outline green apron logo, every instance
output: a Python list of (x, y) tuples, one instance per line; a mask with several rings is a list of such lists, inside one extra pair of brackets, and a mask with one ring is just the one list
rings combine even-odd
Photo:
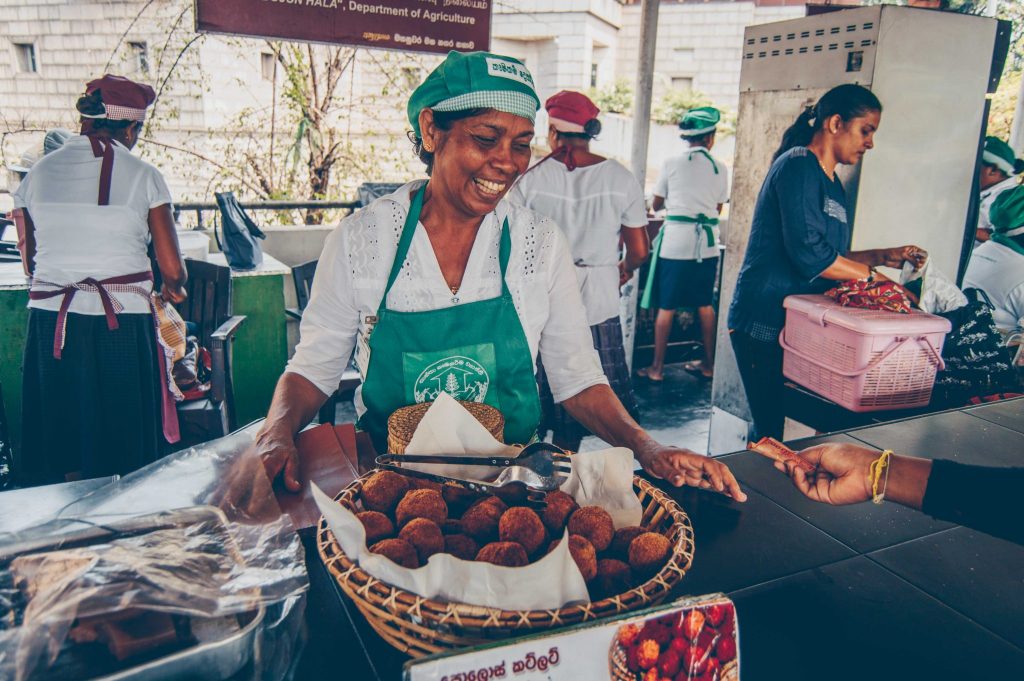
[(482, 402), (486, 400), (492, 376), (495, 371), (494, 349), (491, 343), (461, 348), (453, 348), (447, 351), (428, 353), (403, 353), (403, 366), (407, 387), (412, 389), (411, 401), (418, 403), (435, 400), (440, 393), (444, 392), (460, 401)]

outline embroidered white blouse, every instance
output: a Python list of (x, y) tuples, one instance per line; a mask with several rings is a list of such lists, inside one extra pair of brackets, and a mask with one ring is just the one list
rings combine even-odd
[[(501, 296), (498, 250), (502, 221), (508, 216), (512, 249), (506, 280), (534, 359), (541, 354), (555, 401), (559, 403), (594, 385), (607, 384), (587, 321), (566, 239), (553, 221), (502, 199), (495, 211), (484, 218), (471, 252), (459, 291), (453, 294), (447, 286), (422, 223), (418, 223), (407, 258), (387, 300), (390, 310), (414, 312), (445, 308)], [(368, 333), (367, 317), (377, 313), (414, 191), (423, 183), (417, 180), (344, 219), (326, 240), (300, 327), (300, 341), (286, 371), (302, 375), (328, 396), (335, 391), (357, 341)], [(355, 405), (360, 416), (365, 410), (358, 391)]]

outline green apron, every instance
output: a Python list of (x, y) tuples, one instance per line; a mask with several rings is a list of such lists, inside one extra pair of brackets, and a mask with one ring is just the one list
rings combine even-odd
[(369, 359), (361, 393), (366, 410), (357, 425), (369, 432), (378, 451), (386, 451), (387, 419), (397, 408), (436, 399), (442, 391), (459, 400), (483, 402), (500, 410), (505, 419), (504, 438), (507, 443), (527, 443), (533, 439), (540, 420), (540, 405), (533, 358), (505, 279), (511, 248), (511, 239), (507, 217), (502, 226), (499, 253), (502, 288), (500, 297), (447, 308), (421, 312), (400, 312), (388, 309), (387, 298), (405, 262), (420, 217), (425, 185), (414, 196), (399, 242), (387, 284), (379, 305), (376, 322), (368, 336)]
[[(655, 238), (652, 247), (651, 265), (648, 271), (643, 295), (641, 301), (641, 308), (650, 309), (657, 306), (655, 276), (660, 253), (661, 244), (666, 230), (664, 223)], [(715, 238), (713, 228), (719, 222), (718, 218), (711, 218), (701, 213), (694, 217), (688, 216), (666, 216), (665, 222), (677, 222), (693, 224), (698, 233), (703, 232), (708, 247), (715, 247)], [(701, 262), (700, 248), (698, 246), (697, 261)]]

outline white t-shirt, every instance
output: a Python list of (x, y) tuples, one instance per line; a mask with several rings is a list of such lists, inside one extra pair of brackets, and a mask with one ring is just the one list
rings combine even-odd
[[(694, 146), (682, 154), (666, 161), (659, 176), (654, 193), (664, 198), (666, 215), (694, 217), (702, 213), (709, 217), (718, 217), (718, 205), (727, 202), (729, 197), (729, 185), (727, 169), (719, 159), (709, 160), (706, 148)], [(705, 231), (690, 223), (673, 222), (666, 220), (662, 228), (665, 232), (661, 244), (659, 258), (683, 260), (704, 259), (719, 256), (720, 233), (717, 225), (713, 227), (714, 245), (708, 247)]]
[[(101, 279), (151, 270), (146, 250), (149, 238), (148, 213), (151, 208), (171, 203), (170, 192), (160, 172), (119, 144), (115, 143), (109, 206), (97, 206), (102, 157), (94, 157), (90, 140), (84, 136), (71, 137), (62, 148), (49, 154), (36, 163), (14, 194), (15, 205), (27, 210), (35, 226), (36, 251), (34, 279), (63, 286), (89, 278)], [(78, 292), (68, 310), (79, 314), (101, 315), (103, 311), (100, 296), (94, 292)], [(136, 294), (111, 291), (128, 313), (150, 312), (148, 300)], [(61, 297), (29, 301), (29, 307), (59, 311)], [(152, 289), (150, 281), (137, 284), (147, 291)]]
[(631, 172), (614, 159), (569, 171), (564, 163), (548, 158), (522, 176), (509, 193), (509, 200), (550, 218), (563, 230), (568, 240), (589, 325), (594, 325), (619, 315), (619, 296), (618, 273), (620, 228), (646, 228), (647, 218), (643, 191)]
[(996, 242), (988, 241), (974, 249), (963, 280), (963, 288), (977, 288), (983, 290), (989, 297), (994, 307), (993, 316), (996, 326), (1004, 331), (1016, 328), (1020, 319), (1024, 318), (1024, 255)]
[[(512, 252), (505, 277), (534, 360), (540, 352), (556, 402), (560, 402), (593, 385), (607, 384), (585, 317), (565, 237), (551, 220), (502, 200), (494, 213), (483, 218), (458, 292), (454, 295), (446, 284), (422, 222), (417, 226), (407, 258), (387, 300), (390, 310), (412, 312), (449, 308), (502, 295), (498, 253), (502, 221), (508, 215)], [(348, 217), (328, 236), (319, 260), (309, 302), (304, 311), (300, 327), (300, 342), (286, 370), (303, 376), (326, 394), (334, 393), (358, 339), (367, 333), (366, 317), (376, 313), (387, 282), (411, 200), (410, 192), (421, 187), (422, 181), (412, 182)], [(360, 415), (366, 410), (357, 391), (356, 406)]]

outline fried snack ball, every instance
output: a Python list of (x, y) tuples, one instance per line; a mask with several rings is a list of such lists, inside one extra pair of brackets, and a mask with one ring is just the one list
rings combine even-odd
[(356, 514), (363, 525), (366, 533), (366, 544), (369, 546), (382, 539), (388, 538), (393, 536), (395, 532), (394, 526), (390, 519), (383, 513), (376, 511), (364, 511)]
[(447, 519), (448, 512), (447, 507), (440, 493), (434, 490), (426, 489), (417, 489), (407, 492), (398, 504), (395, 511), (395, 517), (398, 527), (402, 527), (414, 518), (425, 518), (432, 521), (439, 526), (443, 525)]
[(531, 509), (524, 507), (514, 507), (507, 510), (501, 517), (499, 521), (499, 539), (503, 542), (516, 542), (522, 545), (528, 555), (534, 555), (540, 547), (544, 545), (547, 535), (545, 528), (539, 516)]
[(444, 537), (445, 552), (449, 553), (464, 560), (473, 561), (476, 557), (479, 551), (479, 546), (476, 541), (464, 534), (451, 534)]
[(528, 557), (524, 548), (520, 544), (513, 542), (492, 542), (480, 549), (476, 556), (476, 560), (482, 562), (488, 562), (496, 565), (510, 567), (520, 567), (528, 564)]
[(615, 531), (611, 516), (602, 508), (595, 506), (587, 506), (579, 509), (570, 516), (567, 526), (570, 533), (580, 535), (587, 539), (598, 553), (605, 551), (610, 545)]
[(590, 581), (597, 575), (597, 560), (595, 548), (591, 542), (583, 536), (570, 534), (568, 547), (571, 555), (578, 567), (585, 581)]
[(630, 566), (625, 562), (614, 559), (602, 559), (597, 561), (596, 577), (591, 585), (592, 594), (599, 599), (617, 595), (629, 590), (632, 586), (633, 578)]
[(647, 530), (639, 526), (627, 526), (616, 530), (611, 544), (609, 548), (609, 552), (611, 556), (622, 561), (627, 561), (629, 545), (635, 537), (647, 531)]
[(411, 569), (415, 569), (419, 567), (419, 562), (416, 550), (413, 546), (403, 539), (392, 538), (382, 540), (372, 545), (369, 550), (374, 553), (380, 554), (388, 558), (400, 566)]
[(646, 532), (635, 537), (630, 544), (628, 554), (630, 566), (639, 574), (646, 575), (656, 572), (663, 566), (667, 559), (671, 548), (671, 544), (668, 538), (660, 534), (652, 532)]
[(494, 496), (487, 496), (471, 506), (463, 515), (461, 519), (463, 532), (481, 543), (490, 542), (497, 538), (500, 519), (508, 507), (502, 500)]
[(542, 513), (542, 521), (552, 535), (560, 535), (565, 527), (569, 516), (579, 508), (575, 500), (568, 494), (557, 490), (547, 494), (545, 498), (545, 507)]
[(442, 486), (441, 492), (444, 499), (449, 508), (449, 514), (452, 516), (460, 516), (474, 503), (483, 498), (482, 494), (448, 484)]
[(444, 550), (445, 542), (441, 530), (436, 523), (425, 518), (413, 518), (399, 531), (399, 538), (409, 542), (416, 550), (420, 564), (426, 564), (429, 557)]
[(383, 513), (391, 513), (399, 501), (410, 488), (409, 480), (405, 477), (392, 471), (380, 471), (371, 476), (363, 485), (361, 494), (364, 507), (368, 510), (377, 511)]

